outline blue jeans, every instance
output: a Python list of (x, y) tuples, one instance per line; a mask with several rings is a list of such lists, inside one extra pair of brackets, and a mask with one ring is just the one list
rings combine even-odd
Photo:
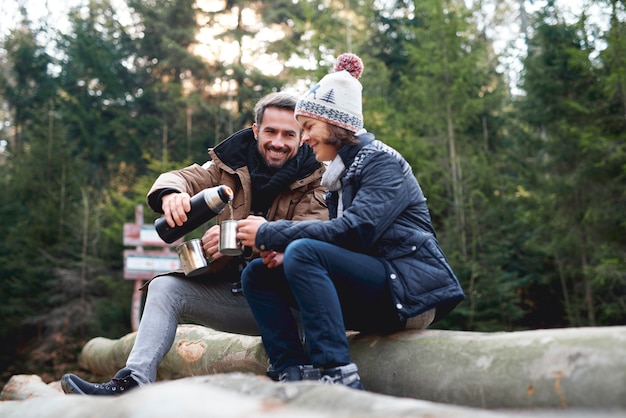
[[(377, 258), (347, 250), (341, 247), (312, 239), (299, 239), (289, 244), (285, 252), (283, 266), (269, 270), (260, 259), (254, 260), (243, 270), (242, 277), (243, 291), (258, 325), (267, 354), (274, 371), (280, 372), (291, 366), (309, 364), (320, 367), (351, 363), (346, 330), (387, 333), (401, 330), (405, 324), (399, 317), (394, 309), (384, 264)], [(291, 310), (292, 306), (300, 311), (303, 331), (306, 339), (304, 347), (299, 337), (297, 324)]]

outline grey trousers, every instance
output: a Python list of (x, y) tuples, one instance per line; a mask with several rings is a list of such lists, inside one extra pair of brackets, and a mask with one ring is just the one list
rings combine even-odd
[(134, 345), (127, 360), (126, 367), (131, 370), (131, 375), (141, 386), (155, 381), (158, 367), (174, 342), (177, 326), (183, 320), (206, 326), (219, 331), (250, 335), (260, 335), (257, 326), (245, 298), (240, 294), (233, 294), (231, 281), (222, 279), (206, 277), (190, 278), (174, 275), (158, 276), (149, 283), (145, 305)]

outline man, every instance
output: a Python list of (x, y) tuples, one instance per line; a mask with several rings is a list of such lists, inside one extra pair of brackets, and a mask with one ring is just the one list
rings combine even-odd
[[(272, 93), (260, 100), (255, 107), (255, 122), (252, 127), (237, 132), (209, 151), (210, 161), (201, 166), (195, 164), (185, 168), (160, 175), (148, 193), (147, 203), (155, 211), (164, 214), (170, 227), (186, 222), (191, 196), (209, 187), (225, 185), (233, 189), (232, 214), (233, 219), (243, 219), (251, 214), (262, 216), (269, 220), (286, 219), (290, 220), (329, 219), (324, 197), (325, 189), (319, 184), (325, 167), (317, 161), (310, 148), (301, 142), (299, 126), (294, 117), (295, 98), (285, 93)], [(62, 376), (61, 384), (65, 393), (104, 395), (115, 395), (155, 381), (158, 366), (173, 343), (177, 326), (182, 318), (217, 330), (258, 336), (259, 331), (245, 299), (233, 293), (232, 283), (237, 281), (246, 261), (240, 257), (227, 257), (218, 252), (219, 224), (206, 231), (202, 238), (203, 249), (212, 261), (211, 273), (199, 277), (189, 278), (178, 272), (156, 277), (149, 284), (145, 307), (135, 343), (124, 368), (109, 382), (98, 384), (89, 383), (72, 374)], [(282, 261), (282, 254), (273, 251), (249, 254), (245, 258), (262, 257), (269, 266)], [(218, 221), (230, 219), (232, 213), (227, 208), (218, 216)]]

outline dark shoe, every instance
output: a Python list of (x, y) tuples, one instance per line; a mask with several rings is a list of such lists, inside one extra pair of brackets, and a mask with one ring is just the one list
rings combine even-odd
[(325, 383), (336, 384), (342, 384), (351, 388), (361, 390), (365, 390), (360, 381), (360, 378), (356, 364), (350, 363), (346, 365), (329, 369), (325, 369), (321, 371), (321, 376), (320, 381)]
[(320, 369), (315, 368), (311, 365), (299, 365), (297, 366), (293, 366), (286, 369), (279, 374), (278, 380), (282, 382), (291, 381), (314, 380), (319, 380), (321, 376)]
[(267, 377), (274, 381), (279, 381), (280, 373), (276, 372), (271, 364), (267, 369), (265, 373)]
[(138, 386), (138, 384), (131, 376), (131, 370), (127, 369), (122, 369), (114, 376), (112, 380), (106, 383), (98, 384), (93, 384), (85, 381), (73, 374), (64, 374), (61, 379), (61, 384), (63, 391), (67, 394), (102, 395), (119, 395)]

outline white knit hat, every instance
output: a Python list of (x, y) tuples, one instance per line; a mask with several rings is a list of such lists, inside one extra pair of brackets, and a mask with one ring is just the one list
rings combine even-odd
[(295, 109), (295, 116), (302, 115), (316, 119), (356, 132), (363, 128), (362, 103), (362, 86), (358, 80), (363, 72), (363, 62), (359, 57), (353, 54), (346, 53), (339, 56), (334, 67), (334, 72), (325, 76), (303, 96), (298, 100)]

